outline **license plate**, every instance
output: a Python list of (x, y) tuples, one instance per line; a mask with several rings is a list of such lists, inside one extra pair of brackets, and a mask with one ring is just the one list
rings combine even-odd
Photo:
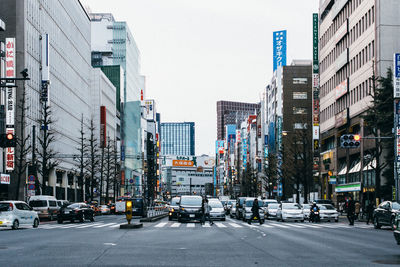
[(193, 214), (188, 215), (191, 217), (189, 218), (194, 218), (196, 216)]

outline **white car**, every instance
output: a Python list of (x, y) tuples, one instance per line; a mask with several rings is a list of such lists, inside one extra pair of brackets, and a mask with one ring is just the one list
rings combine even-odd
[(335, 208), (335, 207), (330, 204), (319, 204), (318, 206), (320, 210), (319, 214), (321, 220), (332, 221), (330, 220), (335, 220), (335, 222), (338, 222), (339, 218), (339, 213)]
[(266, 214), (265, 212), (266, 219), (276, 219), (277, 217), (277, 212), (279, 205), (280, 204), (275, 203), (272, 203), (268, 204), (268, 205), (266, 209)]
[(216, 199), (212, 199), (211, 201), (210, 199), (208, 204), (211, 208), (210, 212), (210, 216), (213, 220), (218, 219), (224, 221), (226, 220), (225, 211), (225, 210), (220, 200)]
[(304, 218), (308, 220), (309, 218), (311, 205), (309, 204), (302, 204), (303, 211), (304, 217)]
[(304, 216), (302, 206), (296, 203), (281, 203), (277, 211), (277, 220), (285, 221), (286, 220), (291, 220), (304, 222)]
[[(255, 199), (256, 198), (246, 198), (243, 205), (244, 210), (243, 219), (246, 222), (255, 220), (252, 217), (253, 214), (252, 209), (253, 203)], [(265, 220), (263, 206), (262, 208), (263, 203), (261, 199), (258, 199), (259, 205), (259, 210), (260, 220), (264, 223)]]
[(0, 227), (10, 227), (15, 230), (22, 226), (32, 226), (36, 229), (39, 225), (39, 218), (37, 212), (35, 211), (23, 201), (0, 201)]

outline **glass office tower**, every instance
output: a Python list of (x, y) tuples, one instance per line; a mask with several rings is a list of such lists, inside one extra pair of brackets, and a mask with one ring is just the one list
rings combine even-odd
[(180, 123), (176, 122), (177, 123), (161, 123), (161, 155), (174, 155), (195, 156), (195, 122), (184, 122)]

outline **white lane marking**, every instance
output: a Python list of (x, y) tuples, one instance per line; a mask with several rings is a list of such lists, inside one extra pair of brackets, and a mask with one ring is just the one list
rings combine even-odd
[(170, 226), (175, 228), (180, 227), (181, 223), (174, 223)]
[(67, 225), (61, 226), (61, 224), (58, 228), (64, 229), (71, 228), (75, 228), (80, 226), (80, 224), (75, 224), (77, 225)]
[(211, 225), (207, 223), (206, 223), (201, 226), (207, 228), (211, 227)]
[(271, 223), (269, 224), (277, 227), (285, 228), (289, 228), (289, 226), (283, 225), (281, 224)]
[(115, 228), (120, 226), (121, 225), (117, 223), (117, 224), (110, 226), (108, 227), (111, 228)]
[(257, 227), (257, 226), (249, 224), (243, 223), (242, 224), (242, 225), (253, 228)]
[(168, 224), (167, 222), (163, 222), (161, 223), (160, 223), (154, 226), (154, 227), (161, 228)]
[(217, 223), (216, 221), (215, 225), (220, 228), (226, 228), (226, 226), (222, 223)]
[(112, 225), (114, 225), (114, 223), (108, 223), (110, 224), (105, 224), (94, 226), (94, 228), (100, 228)]
[(323, 228), (321, 226), (312, 224), (304, 224), (304, 226), (311, 228)]
[(242, 226), (238, 225), (240, 224), (232, 223), (228, 223), (235, 228), (242, 228)]
[(97, 223), (93, 224), (88, 224), (83, 226), (77, 227), (77, 229), (86, 228), (95, 226), (100, 225), (102, 225), (100, 223)]
[(294, 223), (289, 223), (291, 224), (286, 224), (286, 225), (297, 228), (305, 228), (305, 226)]
[(195, 227), (195, 224), (193, 223), (188, 223), (187, 226), (187, 228), (191, 228)]
[(274, 226), (267, 224), (263, 224), (262, 226), (266, 228), (271, 228)]

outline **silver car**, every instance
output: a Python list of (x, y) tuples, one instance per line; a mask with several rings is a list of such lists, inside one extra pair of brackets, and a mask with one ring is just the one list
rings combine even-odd
[(35, 211), (23, 201), (0, 201), (0, 227), (10, 227), (15, 230), (22, 226), (32, 226), (36, 229), (39, 225), (39, 218), (37, 212)]
[(286, 220), (291, 220), (304, 222), (304, 217), (303, 210), (300, 204), (294, 203), (281, 203), (277, 211), (277, 220), (285, 221)]
[(220, 200), (216, 200), (212, 199), (214, 200), (209, 200), (209, 202), (208, 204), (211, 208), (210, 212), (210, 216), (213, 220), (218, 219), (224, 221), (226, 220), (225, 214), (225, 210)]
[[(246, 223), (247, 222), (250, 220), (252, 220), (255, 218), (252, 218), (252, 208), (255, 198), (246, 198), (243, 205), (243, 212), (244, 210), (243, 219)], [(259, 213), (261, 221), (264, 222), (265, 219), (264, 212), (262, 205), (263, 203), (261, 199), (258, 199), (259, 205)]]
[(277, 212), (279, 205), (280, 204), (275, 203), (272, 203), (268, 204), (268, 205), (266, 209), (266, 214), (265, 212), (266, 219), (276, 219), (277, 217)]
[(310, 211), (311, 205), (309, 204), (302, 204), (302, 206), (304, 217), (307, 221), (308, 220), (310, 215)]
[(339, 218), (339, 214), (335, 207), (330, 204), (319, 204), (318, 206), (320, 210), (319, 214), (321, 220), (332, 221), (338, 222)]

